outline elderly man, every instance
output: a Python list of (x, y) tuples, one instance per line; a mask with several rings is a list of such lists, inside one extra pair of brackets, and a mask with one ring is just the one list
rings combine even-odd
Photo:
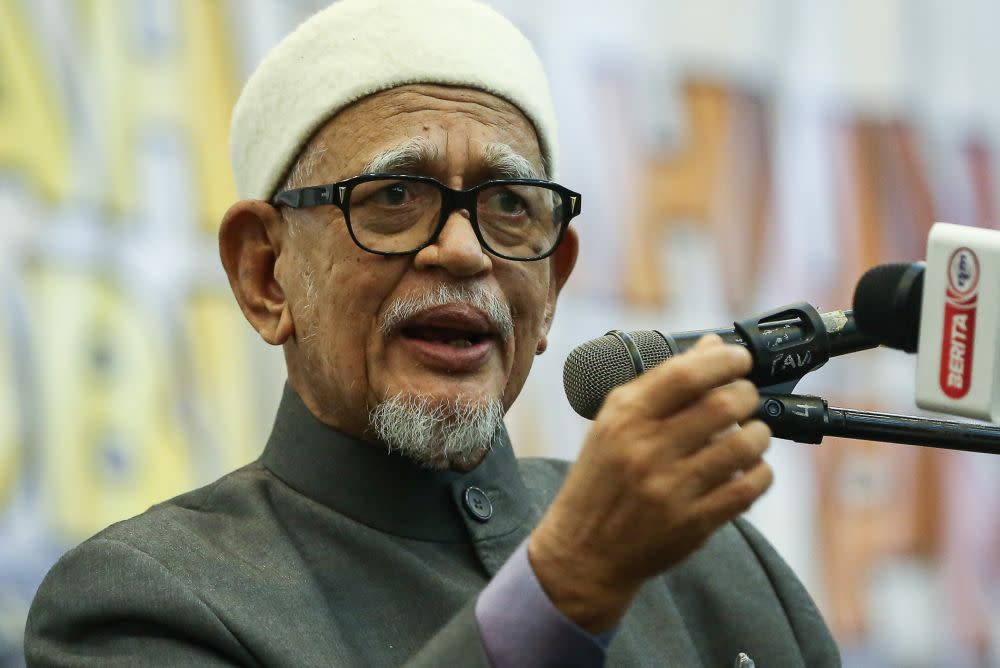
[(29, 663), (43, 665), (237, 664), (254, 665), (591, 665), (758, 666), (836, 666), (837, 650), (805, 590), (765, 541), (737, 516), (768, 488), (772, 474), (761, 458), (770, 433), (749, 418), (757, 403), (746, 351), (710, 339), (610, 395), (575, 463), (515, 459), (501, 420), (524, 384), (534, 356), (543, 353), (557, 298), (575, 263), (578, 238), (569, 223), (581, 208), (581, 195), (548, 180), (557, 166), (553, 114), (541, 65), (523, 36), (493, 11), (470, 0), (345, 0), (311, 18), (274, 49), (249, 81), (235, 109), (232, 132), (233, 166), (241, 196), (222, 220), (219, 248), (233, 291), (247, 319), (266, 342), (284, 347), (289, 381), (262, 458), (204, 488), (175, 498), (100, 533), (65, 556), (43, 582), (30, 614), (25, 638)]

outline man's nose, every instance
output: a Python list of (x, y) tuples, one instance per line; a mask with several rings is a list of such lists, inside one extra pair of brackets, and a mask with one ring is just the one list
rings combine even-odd
[(467, 212), (463, 210), (456, 210), (451, 213), (436, 241), (417, 253), (414, 260), (417, 267), (441, 267), (453, 275), (463, 277), (473, 276), (491, 269), (492, 259), (483, 249), (472, 225)]

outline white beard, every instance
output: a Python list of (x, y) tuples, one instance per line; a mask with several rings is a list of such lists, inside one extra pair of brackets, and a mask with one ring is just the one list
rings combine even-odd
[(501, 428), (504, 410), (500, 401), (496, 399), (474, 402), (460, 397), (442, 402), (429, 400), (425, 397), (397, 394), (376, 406), (370, 413), (370, 422), (378, 439), (389, 447), (426, 468), (434, 469), (465, 468), (475, 465), (490, 448), (496, 435)]

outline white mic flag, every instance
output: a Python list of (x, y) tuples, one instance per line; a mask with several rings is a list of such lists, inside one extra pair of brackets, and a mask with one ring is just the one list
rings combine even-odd
[(917, 369), (916, 403), (920, 408), (996, 422), (1000, 419), (1000, 276), (1000, 232), (978, 228), (936, 222), (929, 235), (921, 311)]

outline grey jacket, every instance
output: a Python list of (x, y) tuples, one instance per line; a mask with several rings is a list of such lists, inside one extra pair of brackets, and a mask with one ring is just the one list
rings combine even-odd
[[(569, 464), (553, 460), (515, 459), (504, 434), (481, 466), (467, 474), (427, 471), (318, 422), (294, 392), (287, 389), (263, 457), (209, 485), (156, 506), (139, 516), (113, 525), (65, 555), (46, 577), (33, 602), (26, 629), (25, 648), (29, 665), (83, 665), (450, 666), (488, 666), (473, 611), (475, 597), (532, 529), (562, 482)], [(610, 647), (608, 666), (730, 667), (740, 651), (751, 655), (759, 668), (827, 667), (840, 665), (836, 646), (807, 592), (777, 554), (749, 524), (741, 520), (721, 528), (694, 556), (641, 589)], [(468, 487), (481, 488), (494, 508), (488, 520), (465, 504)]]

